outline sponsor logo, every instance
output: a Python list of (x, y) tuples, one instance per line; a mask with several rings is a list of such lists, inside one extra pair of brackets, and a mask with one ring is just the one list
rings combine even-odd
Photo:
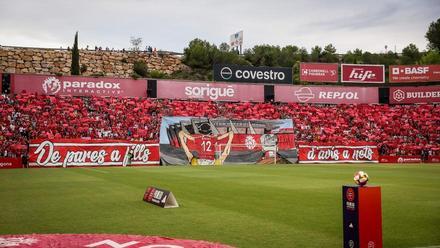
[(45, 79), (42, 85), (43, 89), (46, 94), (55, 94), (59, 92), (61, 88), (61, 83), (57, 78), (53, 77), (47, 77), (49, 78)]
[(392, 74), (395, 75), (403, 74), (406, 75), (412, 75), (427, 74), (429, 71), (429, 67), (411, 67), (401, 68), (396, 67), (392, 68)]
[(247, 149), (251, 150), (255, 148), (257, 144), (253, 136), (247, 136), (245, 140), (245, 145), (247, 148)]
[(354, 227), (353, 223), (349, 222), (351, 223), (347, 226), (352, 229), (354, 228)]
[(321, 91), (320, 93), (319, 91), (319, 99), (342, 99), (353, 100), (357, 100), (359, 99), (358, 94), (357, 92), (349, 92), (351, 91), (344, 92), (340, 92), (336, 91), (336, 92), (329, 91), (323, 92), (325, 91)]
[(350, 248), (354, 248), (355, 244), (353, 240), (349, 240), (349, 242), (348, 243)]
[(376, 83), (384, 83), (384, 65), (359, 65), (341, 64), (342, 72), (342, 82), (355, 82)]
[[(337, 91), (320, 91), (318, 95), (318, 99), (331, 99), (329, 100), (336, 99), (357, 100), (359, 100), (359, 97), (358, 92), (345, 91), (341, 92)], [(299, 102), (307, 102), (310, 100), (315, 98), (315, 95), (309, 87), (303, 87), (298, 90), (294, 92), (295, 96), (296, 96)]]
[(199, 240), (191, 240), (177, 239), (166, 237), (151, 236), (129, 235), (107, 234), (57, 234), (49, 235), (34, 234), (30, 235), (10, 235), (0, 236), (0, 247), (90, 247), (88, 248), (97, 247), (126, 248), (182, 248), (186, 247), (227, 248), (232, 248), (231, 246)]
[(336, 70), (318, 69), (302, 69), (302, 75), (307, 76), (326, 76), (326, 74), (330, 73), (331, 76), (335, 76), (337, 72), (336, 71)]
[(414, 158), (415, 157), (411, 158), (412, 157), (407, 158), (403, 157), (399, 157), (397, 160), (398, 163), (419, 163), (421, 162), (421, 158), (416, 158), (418, 157)]
[(227, 67), (223, 67), (220, 71), (220, 75), (224, 80), (228, 80), (232, 78), (233, 74), (237, 79), (262, 80), (278, 80), (283, 81), (286, 77), (285, 73), (271, 70), (267, 71), (257, 71), (255, 70), (237, 69), (234, 73), (231, 68)]
[(212, 87), (211, 88), (209, 84), (206, 84), (206, 87), (201, 87), (195, 86), (193, 87), (189, 86), (185, 87), (185, 93), (188, 97), (199, 98), (204, 98), (205, 96), (212, 100), (216, 100), (220, 97), (234, 97), (235, 93), (235, 91), (233, 87), (232, 86), (228, 86), (225, 88), (216, 87)]
[(59, 93), (61, 90), (61, 93), (107, 93), (105, 92), (112, 93), (121, 94), (122, 90), (120, 84), (120, 83), (100, 81), (99, 82), (85, 81), (61, 81), (54, 77), (48, 77), (42, 82), (42, 87), (45, 93), (53, 95)]
[(399, 102), (405, 99), (405, 93), (401, 90), (397, 90), (393, 92), (393, 98), (397, 101)]
[(347, 201), (346, 202), (346, 209), (351, 211), (355, 211), (356, 207), (356, 205), (354, 201), (355, 199), (355, 192), (353, 188), (348, 188), (346, 192), (345, 197)]
[(232, 75), (232, 70), (228, 67), (223, 67), (220, 72), (221, 77), (226, 80), (228, 80), (232, 77), (233, 73)]
[(11, 167), (12, 166), (12, 162), (1, 162), (0, 165), (0, 167)]
[(298, 101), (302, 102), (306, 102), (310, 100), (315, 98), (315, 94), (312, 93), (311, 89), (307, 87), (303, 87), (296, 91), (294, 93), (298, 100)]
[(363, 69), (364, 68), (353, 68), (349, 76), (349, 80), (358, 80), (362, 81), (371, 80), (376, 78), (376, 74), (372, 71)]
[(373, 241), (369, 241), (367, 247), (370, 248), (375, 248), (375, 242)]
[(353, 202), (355, 198), (355, 190), (354, 192), (353, 188), (348, 188), (346, 192), (346, 197), (347, 201)]
[[(102, 247), (103, 245), (115, 248), (119, 248), (130, 247), (134, 245), (137, 245), (141, 242), (136, 241), (132, 241), (123, 243), (119, 243), (109, 239), (108, 239), (86, 245), (84, 246), (89, 248), (94, 247)], [(184, 248), (184, 246), (177, 245), (163, 244), (151, 244), (150, 242), (147, 242), (150, 243), (145, 246), (140, 247), (142, 248)]]
[(31, 245), (37, 243), (38, 241), (37, 239), (21, 237), (16, 237), (12, 238), (0, 238), (0, 247), (14, 247), (22, 245)]

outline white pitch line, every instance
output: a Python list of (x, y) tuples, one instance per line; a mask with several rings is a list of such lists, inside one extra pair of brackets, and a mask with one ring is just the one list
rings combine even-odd
[(430, 246), (416, 247), (412, 247), (415, 248), (440, 248), (440, 245), (435, 245), (434, 246)]

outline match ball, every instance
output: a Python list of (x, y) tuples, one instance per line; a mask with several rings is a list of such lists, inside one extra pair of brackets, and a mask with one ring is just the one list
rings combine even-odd
[(362, 186), (366, 185), (369, 179), (369, 177), (367, 173), (363, 171), (359, 171), (354, 174), (354, 180), (356, 184)]

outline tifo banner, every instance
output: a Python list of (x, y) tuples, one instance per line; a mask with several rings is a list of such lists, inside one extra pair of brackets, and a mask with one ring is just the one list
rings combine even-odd
[(385, 83), (385, 72), (384, 65), (373, 65), (351, 64), (341, 64), (341, 73), (342, 75), (341, 82), (352, 83)]
[(289, 102), (312, 103), (335, 104), (349, 104), (372, 103), (378, 103), (378, 88), (374, 87), (344, 87), (322, 86), (289, 86), (275, 85), (275, 102)]
[(120, 234), (21, 234), (15, 235), (0, 235), (0, 247), (15, 247), (44, 248), (52, 247), (53, 248), (60, 248), (87, 247), (91, 248), (95, 247), (100, 248), (109, 247), (118, 248), (193, 248), (197, 247), (212, 248), (232, 248), (231, 246), (199, 240), (194, 240), (176, 239), (167, 237), (132, 235)]
[(139, 80), (115, 78), (106, 78), (102, 77), (96, 78), (92, 77), (70, 76), (35, 75), (21, 74), (11, 74), (11, 91), (14, 93), (20, 93), (24, 91), (30, 93), (34, 93), (50, 95), (61, 95), (84, 96), (105, 96), (128, 97), (146, 97), (147, 84), (145, 80), (139, 79)]
[(391, 104), (424, 103), (433, 103), (440, 102), (440, 86), (421, 86), (419, 87), (390, 87), (389, 94), (389, 100)]
[(440, 65), (400, 65), (402, 66), (395, 65), (391, 65), (389, 72), (389, 82), (399, 82), (397, 83), (406, 82), (421, 82), (440, 81)]
[(292, 84), (292, 68), (282, 67), (254, 67), (250, 66), (234, 65), (216, 64), (213, 66), (214, 80), (217, 81), (240, 82), (269, 83)]
[(19, 168), (23, 168), (22, 162), (21, 158), (16, 158), (4, 157), (0, 157), (0, 169), (8, 169)]
[(360, 143), (352, 145), (325, 145), (317, 144), (303, 145), (299, 145), (299, 163), (364, 163), (366, 162), (377, 163), (379, 158), (378, 150), (376, 145), (369, 144), (365, 143)]
[(311, 82), (338, 82), (339, 78), (338, 69), (338, 64), (328, 63), (300, 63), (300, 81)]
[(242, 164), (269, 163), (273, 163), (277, 160), (282, 160), (283, 163), (294, 163), (297, 159), (296, 149), (294, 143), (294, 139), (293, 124), (291, 119), (273, 120), (247, 120), (213, 119), (193, 117), (163, 117), (160, 132), (160, 151), (161, 159), (164, 164), (171, 164), (182, 165), (186, 164), (201, 165)]
[(75, 139), (40, 139), (38, 140), (31, 140), (29, 147), (29, 167), (42, 166), (61, 166), (65, 167), (70, 166), (124, 166), (147, 165), (159, 165), (159, 144), (140, 142), (136, 142), (116, 140), (97, 140)]
[(208, 83), (185, 81), (175, 81), (159, 80), (157, 83), (157, 98), (164, 99), (192, 99), (210, 101), (249, 101), (260, 102), (264, 101), (264, 85), (246, 84), (238, 84), (216, 83)]

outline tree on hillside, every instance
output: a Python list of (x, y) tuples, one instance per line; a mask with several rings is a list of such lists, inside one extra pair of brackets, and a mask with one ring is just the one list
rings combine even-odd
[(299, 48), (296, 46), (292, 45), (288, 45), (288, 46), (281, 48), (280, 55), (279, 59), (278, 57), (278, 62), (279, 66), (286, 67), (293, 67), (294, 64), (301, 59), (301, 55), (299, 53)]
[(219, 46), (219, 50), (222, 52), (229, 52), (230, 50), (230, 46), (225, 42), (221, 43)]
[(322, 48), (318, 46), (316, 46), (311, 49), (311, 51), (310, 58), (312, 62), (319, 62), (321, 61), (322, 53)]
[(438, 53), (440, 50), (440, 18), (436, 21), (431, 23), (425, 36), (429, 43), (428, 46), (428, 48), (432, 50), (435, 49), (436, 49)]
[(196, 38), (190, 42), (188, 47), (184, 49), (183, 63), (189, 66), (194, 69), (211, 69), (213, 65), (215, 54), (218, 50), (216, 46), (211, 44), (207, 41), (202, 40)]
[(427, 52), (420, 60), (420, 64), (425, 65), (436, 64), (440, 64), (440, 54), (438, 51), (434, 50)]
[(279, 46), (264, 45), (257, 45), (250, 49), (249, 49), (244, 52), (245, 58), (248, 61), (253, 65), (256, 66), (279, 66), (279, 62), (278, 60), (280, 56), (281, 52), (281, 50)]
[(339, 61), (339, 60), (336, 54), (336, 49), (332, 44), (328, 44), (328, 45), (324, 47), (324, 51), (322, 52), (322, 56), (321, 61), (323, 62), (330, 63), (334, 63)]
[(410, 44), (402, 50), (401, 64), (408, 65), (413, 64), (417, 64), (419, 61), (421, 57), (419, 50), (416, 45), (411, 43), (412, 44)]
[(78, 45), (78, 32), (76, 32), (74, 40), (74, 42), (72, 50), (72, 54), (71, 69), (71, 75), (80, 75), (80, 59)]
[(356, 49), (353, 51), (349, 51), (344, 55), (342, 59), (344, 63), (355, 64), (362, 63), (362, 57), (363, 53), (361, 49)]
[(130, 39), (130, 41), (132, 48), (133, 51), (139, 51), (142, 43), (142, 38), (138, 37), (138, 38), (131, 36)]

